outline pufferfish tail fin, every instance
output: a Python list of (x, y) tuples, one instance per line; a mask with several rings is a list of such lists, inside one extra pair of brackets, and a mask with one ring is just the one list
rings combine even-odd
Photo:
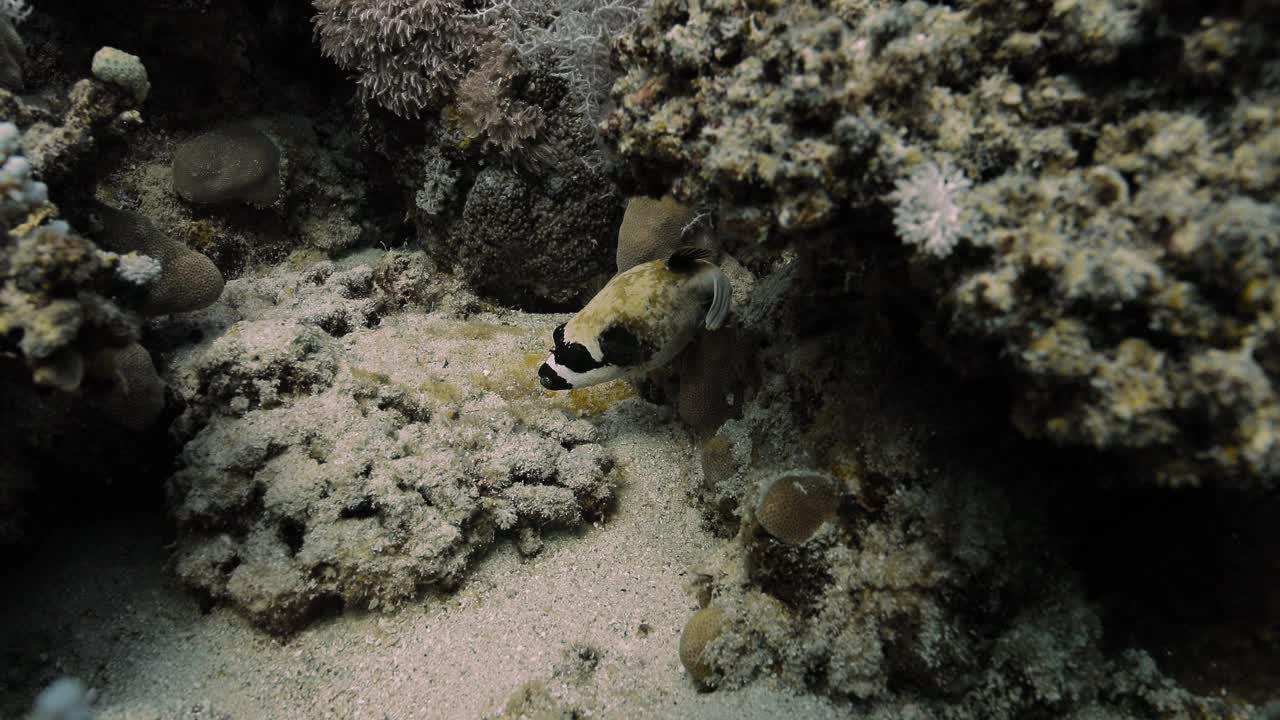
[[(704, 247), (688, 246), (676, 250), (666, 261), (668, 269), (677, 273), (701, 273), (699, 280), (710, 283), (712, 292), (712, 300), (705, 319), (705, 326), (709, 331), (720, 328), (729, 314), (732, 292), (729, 279), (719, 267), (709, 262), (713, 252)], [(704, 259), (707, 264), (700, 264)]]
[(730, 310), (732, 294), (731, 284), (727, 276), (720, 267), (716, 266), (708, 272), (712, 285), (713, 297), (705, 319), (705, 326), (707, 330), (716, 330), (720, 328), (727, 318)]

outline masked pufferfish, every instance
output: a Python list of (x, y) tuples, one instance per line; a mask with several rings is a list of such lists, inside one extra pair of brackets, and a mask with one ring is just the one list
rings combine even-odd
[(670, 363), (693, 338), (701, 324), (711, 331), (720, 328), (729, 313), (732, 287), (721, 268), (707, 260), (711, 253), (704, 248), (686, 247), (675, 251), (668, 259), (642, 263), (615, 276), (572, 319), (554, 329), (554, 347), (537, 372), (542, 386), (549, 390), (566, 390), (599, 384), (623, 377), (636, 377)]

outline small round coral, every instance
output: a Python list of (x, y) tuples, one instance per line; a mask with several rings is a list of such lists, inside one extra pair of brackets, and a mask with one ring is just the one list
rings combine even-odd
[(763, 484), (764, 490), (756, 511), (757, 519), (767, 532), (780, 541), (793, 545), (803, 544), (813, 537), (825, 522), (834, 516), (838, 498), (838, 486), (835, 480), (827, 475), (811, 471), (790, 471), (765, 480)]
[(144, 430), (158, 417), (164, 406), (165, 394), (165, 384), (158, 374), (148, 351), (141, 344), (134, 343), (125, 347), (105, 350), (100, 353), (97, 364), (111, 377), (112, 385), (103, 403), (104, 412), (109, 419), (126, 428), (133, 430)]
[(679, 649), (680, 660), (693, 680), (699, 687), (706, 688), (712, 675), (712, 665), (702, 656), (706, 646), (721, 634), (723, 627), (723, 612), (719, 607), (709, 606), (694, 613), (686, 624), (680, 638)]
[(203, 204), (213, 204), (239, 200), (258, 207), (269, 207), (277, 203), (282, 193), (282, 162), (280, 148), (272, 138), (256, 128), (246, 125), (232, 125), (208, 132), (180, 145), (175, 153), (173, 164), (173, 180), (175, 192), (188, 201)]
[(149, 93), (150, 85), (146, 69), (138, 56), (110, 47), (103, 47), (94, 54), (91, 63), (91, 70), (94, 77), (102, 81), (116, 85), (130, 91), (138, 103), (143, 102)]

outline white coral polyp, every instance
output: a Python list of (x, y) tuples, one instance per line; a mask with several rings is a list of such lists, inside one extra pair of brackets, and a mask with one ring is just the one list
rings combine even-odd
[(942, 258), (950, 254), (960, 239), (962, 226), (959, 196), (973, 185), (962, 171), (947, 162), (940, 164), (930, 162), (917, 167), (906, 177), (898, 181), (889, 197), (896, 205), (894, 212), (895, 227), (902, 240), (935, 257)]

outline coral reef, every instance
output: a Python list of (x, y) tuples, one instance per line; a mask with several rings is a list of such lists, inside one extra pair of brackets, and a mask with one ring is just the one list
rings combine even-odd
[(385, 289), (417, 281), (396, 278), (434, 272), (428, 266), (393, 255), (372, 261), (356, 258), (341, 266), (323, 262), (304, 271), (229, 282), (222, 304), (184, 321), (205, 328), (207, 341), (181, 351), (173, 363), (172, 380), (188, 409), (176, 426), (190, 436), (167, 488), (179, 531), (176, 569), (186, 583), (243, 611), (254, 623), (278, 633), (298, 628), (315, 608), (336, 600), (346, 606), (390, 609), (414, 597), (423, 585), (454, 586), (463, 578), (470, 558), (501, 534), (521, 537), (521, 547), (534, 551), (543, 529), (571, 528), (604, 511), (611, 496), (608, 456), (593, 441), (593, 427), (546, 402), (532, 375), (547, 331), (543, 320), (515, 315), (460, 317), (446, 307), (428, 315), (392, 314), (397, 300)]
[[(1142, 650), (1106, 649), (1099, 617), (1047, 529), (1048, 495), (1019, 491), (1014, 478), (1033, 472), (1045, 483), (1061, 483), (1037, 456), (1019, 456), (1012, 438), (991, 438), (996, 416), (973, 417), (976, 397), (937, 401), (948, 392), (935, 367), (910, 358), (911, 348), (872, 342), (882, 331), (873, 317), (844, 327), (828, 320), (849, 315), (852, 302), (813, 271), (783, 266), (774, 273), (795, 283), (778, 310), (774, 276), (762, 279), (739, 317), (758, 319), (754, 329), (777, 340), (759, 348), (761, 373), (739, 419), (729, 419), (702, 446), (703, 473), (690, 488), (710, 521), (727, 526), (728, 542), (705, 563), (695, 589), (701, 609), (682, 640), (681, 658), (700, 687), (738, 687), (762, 676), (854, 701), (868, 712), (894, 716), (909, 705), (922, 716), (1009, 718), (1041, 714), (1063, 717), (1110, 711), (1126, 717), (1185, 712), (1228, 717), (1229, 707), (1195, 697), (1164, 676)], [(717, 632), (701, 630), (701, 617), (718, 617)], [(965, 451), (979, 433), (986, 452)], [(843, 265), (832, 263), (827, 271), (843, 274)]]
[(605, 126), (629, 166), (629, 182), (648, 193), (670, 188), (679, 201), (713, 206), (723, 248), (755, 269), (764, 268), (788, 244), (803, 253), (857, 258), (891, 231), (917, 254), (912, 282), (936, 309), (924, 317), (932, 346), (959, 367), (981, 374), (998, 362), (1016, 373), (1015, 423), (1028, 436), (1102, 451), (1140, 478), (1168, 485), (1205, 484), (1267, 489), (1277, 477), (1273, 405), (1271, 276), (1280, 146), (1277, 142), (1276, 27), (1266, 3), (1204, 10), (1159, 3), (1066, 2), (995, 7), (989, 3), (790, 3), (748, 7), (737, 3), (658, 0), (649, 19), (619, 43), (626, 76), (614, 87), (619, 106)]

